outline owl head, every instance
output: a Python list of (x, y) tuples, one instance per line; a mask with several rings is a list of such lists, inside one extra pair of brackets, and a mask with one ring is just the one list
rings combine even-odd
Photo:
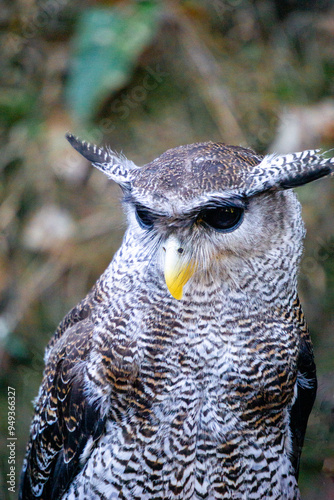
[(293, 154), (260, 156), (250, 149), (211, 142), (192, 144), (171, 149), (143, 167), (138, 167), (123, 156), (106, 149), (91, 145), (68, 134), (67, 139), (76, 150), (122, 188), (130, 224), (130, 230), (135, 238), (142, 239), (148, 250), (148, 260), (152, 260), (150, 252), (154, 251), (158, 256), (159, 265), (164, 274), (168, 290), (175, 299), (181, 299), (184, 285), (191, 279), (200, 281), (205, 276), (218, 277), (222, 272), (231, 277), (241, 269), (254, 268), (258, 262), (265, 263), (278, 271), (289, 263), (293, 278), (300, 257), (304, 232), (299, 203), (291, 188), (297, 187), (327, 175), (333, 171), (334, 159), (323, 158), (316, 149)]

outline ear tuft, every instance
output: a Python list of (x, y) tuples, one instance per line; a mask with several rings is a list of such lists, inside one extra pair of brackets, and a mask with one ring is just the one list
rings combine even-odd
[(81, 141), (80, 139), (67, 132), (66, 137), (69, 142), (76, 151), (93, 164), (93, 166), (105, 173), (108, 177), (123, 187), (129, 188), (135, 171), (138, 167), (124, 156), (115, 153), (109, 149), (92, 145), (85, 141)]
[(321, 150), (307, 150), (305, 151), (283, 155), (274, 154), (265, 156), (261, 162), (254, 168), (248, 182), (246, 193), (249, 196), (272, 189), (289, 189), (297, 187), (313, 181), (330, 174), (334, 171), (334, 158), (325, 158), (318, 152)]

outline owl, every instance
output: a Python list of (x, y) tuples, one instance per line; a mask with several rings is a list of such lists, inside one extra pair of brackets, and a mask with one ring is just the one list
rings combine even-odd
[(121, 187), (128, 225), (122, 244), (109, 266), (86, 297), (65, 316), (46, 348), (44, 377), (34, 405), (35, 411), (21, 477), (20, 499), (71, 500), (121, 499), (125, 500), (300, 499), (297, 481), (300, 457), (308, 418), (316, 394), (316, 374), (311, 341), (297, 293), (297, 276), (304, 234), (300, 205), (292, 189), (332, 173), (334, 162), (312, 150), (294, 154), (260, 156), (250, 149), (211, 142), (186, 145), (169, 150), (153, 161), (140, 168), (124, 157), (68, 135), (69, 142), (76, 150)]

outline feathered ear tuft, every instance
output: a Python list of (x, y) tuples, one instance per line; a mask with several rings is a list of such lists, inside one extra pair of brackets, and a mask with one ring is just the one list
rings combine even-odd
[(108, 177), (124, 188), (130, 188), (134, 173), (138, 167), (133, 162), (122, 155), (119, 155), (108, 149), (87, 143), (86, 141), (82, 141), (76, 137), (69, 133), (65, 136), (72, 146), (72, 147), (93, 164), (93, 166), (105, 173)]
[(306, 151), (283, 155), (274, 154), (265, 156), (261, 162), (254, 168), (248, 182), (246, 193), (249, 196), (271, 189), (288, 189), (300, 186), (330, 174), (334, 171), (334, 158), (324, 158), (319, 152), (319, 150), (306, 150)]

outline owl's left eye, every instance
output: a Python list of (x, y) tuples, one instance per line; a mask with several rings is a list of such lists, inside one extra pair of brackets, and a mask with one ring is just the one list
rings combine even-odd
[(224, 207), (210, 208), (206, 209), (202, 211), (199, 217), (199, 221), (204, 223), (219, 232), (230, 232), (234, 230), (241, 224), (243, 217), (244, 210), (242, 208), (234, 206), (222, 206)]
[(150, 229), (153, 227), (154, 223), (156, 217), (147, 209), (144, 208), (140, 206), (136, 206), (136, 217), (139, 224), (143, 229)]

